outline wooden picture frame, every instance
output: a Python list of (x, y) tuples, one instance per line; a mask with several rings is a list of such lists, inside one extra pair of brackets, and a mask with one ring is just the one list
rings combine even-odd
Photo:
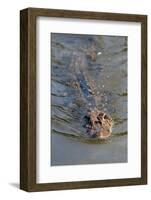
[[(59, 190), (70, 189), (93, 188), (116, 186), (136, 185), (147, 184), (147, 16), (145, 15), (126, 14), (112, 13), (94, 12), (82, 11), (60, 10), (50, 9), (33, 8), (29, 8), (21, 10), (20, 15), (20, 189), (31, 192), (36, 191)], [(127, 178), (121, 179), (99, 180), (80, 181), (68, 182), (46, 183), (36, 183), (36, 80), (37, 82), (36, 75), (36, 18), (40, 16), (49, 17), (55, 17), (75, 19), (103, 20), (127, 22), (141, 22), (141, 177)]]

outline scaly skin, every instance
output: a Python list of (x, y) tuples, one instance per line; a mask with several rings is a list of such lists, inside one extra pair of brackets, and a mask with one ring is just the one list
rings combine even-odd
[(90, 52), (87, 52), (86, 55), (78, 52), (73, 55), (70, 66), (72, 68), (78, 84), (79, 89), (86, 102), (88, 110), (87, 109), (86, 114), (84, 118), (86, 119), (86, 123), (85, 125), (86, 131), (90, 137), (102, 138), (106, 138), (110, 136), (112, 132), (113, 121), (112, 118), (105, 113), (101, 111), (96, 108), (96, 103), (95, 96), (93, 95), (90, 82), (89, 82), (85, 72), (87, 61), (86, 56), (90, 56), (88, 57), (92, 60), (96, 59), (96, 55), (94, 51)]

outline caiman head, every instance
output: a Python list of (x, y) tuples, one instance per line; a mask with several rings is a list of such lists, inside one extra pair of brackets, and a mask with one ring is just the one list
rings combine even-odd
[(92, 137), (102, 138), (106, 138), (110, 136), (112, 132), (113, 121), (111, 117), (105, 113), (96, 109), (92, 109), (94, 110), (88, 110), (87, 115), (86, 114), (87, 121), (86, 126), (88, 134)]

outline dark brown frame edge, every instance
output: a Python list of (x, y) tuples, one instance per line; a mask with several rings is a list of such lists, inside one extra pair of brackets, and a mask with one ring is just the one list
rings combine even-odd
[[(147, 15), (125, 14), (113, 13), (91, 12), (83, 11), (61, 10), (50, 9), (32, 8), (28, 8), (20, 11), (20, 189), (27, 191), (38, 191), (57, 190), (70, 189), (93, 188), (115, 186), (137, 185), (147, 184)], [(120, 21), (137, 22), (141, 22), (141, 177), (139, 178), (116, 179), (108, 180), (95, 180), (85, 181), (58, 183), (49, 183), (37, 184), (36, 181), (36, 16), (71, 18), (102, 20)]]

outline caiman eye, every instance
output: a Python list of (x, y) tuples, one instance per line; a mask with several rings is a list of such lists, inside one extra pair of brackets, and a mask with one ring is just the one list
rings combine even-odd
[(100, 117), (104, 117), (102, 116), (105, 114), (101, 113), (99, 115)]
[(108, 116), (106, 115), (105, 114), (104, 119), (108, 119)]

